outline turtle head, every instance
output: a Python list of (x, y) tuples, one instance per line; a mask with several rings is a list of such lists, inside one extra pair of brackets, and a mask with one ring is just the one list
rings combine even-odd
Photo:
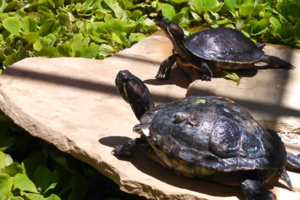
[(170, 40), (174, 43), (174, 42), (177, 43), (181, 41), (184, 41), (184, 33), (182, 28), (177, 24), (172, 22), (166, 18), (163, 18), (160, 23), (162, 29)]
[(142, 117), (144, 113), (154, 107), (154, 104), (147, 87), (140, 79), (133, 75), (127, 70), (121, 70), (117, 75), (115, 81), (118, 91), (124, 100), (130, 105), (138, 120)]

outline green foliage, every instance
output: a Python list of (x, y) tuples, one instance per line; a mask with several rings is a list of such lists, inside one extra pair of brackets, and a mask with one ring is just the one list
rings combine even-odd
[(88, 165), (74, 158), (68, 154), (63, 153), (59, 151), (53, 146), (29, 135), (26, 131), (18, 127), (0, 111), (0, 163), (0, 200), (82, 200), (105, 199), (103, 200), (113, 199), (118, 200), (120, 196), (124, 199), (142, 200), (142, 198), (123, 193), (119, 190), (118, 186), (110, 180)]
[(64, 56), (71, 57), (80, 57), (102, 59), (113, 54), (138, 42), (158, 29), (154, 22), (145, 15), (145, 8), (147, 4), (140, 3), (141, 1), (113, 0), (90, 0), (84, 1), (76, 0), (72, 1), (56, 0), (41, 1), (35, 0), (20, 1), (16, 0), (8, 1), (1, 0), (0, 16), (0, 61), (5, 67), (26, 57), (33, 57), (37, 56), (46, 57), (60, 57)]
[(183, 27), (187, 29), (197, 26), (201, 26), (205, 25), (213, 28), (220, 27), (231, 27), (242, 31), (246, 36), (251, 38), (254, 42), (263, 42), (267, 41), (273, 43), (284, 43), (296, 47), (300, 47), (300, 4), (298, 0), (226, 0), (202, 0), (184, 1), (166, 0), (158, 3), (159, 6), (155, 4), (155, 12), (161, 12), (161, 15), (169, 19), (174, 22), (179, 23)]

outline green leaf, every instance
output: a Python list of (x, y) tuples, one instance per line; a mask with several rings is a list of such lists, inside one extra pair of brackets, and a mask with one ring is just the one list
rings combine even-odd
[(208, 9), (206, 10), (210, 10), (216, 7), (218, 2), (216, 1), (218, 0), (204, 0), (204, 6)]
[(31, 44), (35, 43), (39, 38), (39, 32), (31, 32), (27, 33), (23, 33), (23, 35), (26, 41)]
[(193, 5), (195, 7), (203, 7), (204, 5), (204, 0), (194, 0)]
[(86, 178), (85, 178), (81, 176), (76, 176), (71, 179), (71, 181), (72, 191), (68, 197), (68, 200), (78, 199), (80, 200), (85, 198), (87, 191), (87, 182)]
[(132, 19), (137, 20), (143, 15), (143, 12), (142, 11), (137, 9), (138, 10), (134, 10), (132, 13)]
[(221, 71), (213, 74), (218, 77), (222, 77), (225, 78), (230, 79), (235, 82), (237, 82), (237, 85), (239, 85), (241, 78), (242, 77), (240, 77), (235, 73), (231, 71), (226, 71), (225, 70)]
[(65, 13), (60, 13), (57, 15), (58, 21), (59, 19), (59, 24), (62, 25), (69, 27), (71, 23), (71, 21), (69, 15)]
[(166, 4), (162, 4), (162, 8), (161, 6), (163, 16), (168, 19), (170, 20), (174, 17), (176, 13), (174, 7), (172, 5)]
[(50, 58), (57, 57), (62, 57), (62, 56), (58, 50), (58, 49), (52, 46), (47, 46), (43, 47), (39, 52), (36, 52), (36, 55), (42, 57)]
[(29, 193), (24, 192), (24, 194), (28, 199), (33, 200), (44, 200), (44, 197), (43, 196), (39, 194)]
[(9, 175), (5, 174), (1, 174), (0, 177), (0, 194), (1, 194), (6, 191), (11, 191), (13, 183), (13, 180)]
[(22, 191), (26, 191), (34, 193), (37, 193), (38, 195), (38, 191), (35, 185), (27, 176), (27, 175), (19, 173), (20, 174), (15, 175), (14, 179), (13, 180), (14, 185), (14, 189), (18, 189), (17, 188), (21, 190)]
[(6, 154), (5, 157), (5, 166), (7, 166), (13, 163), (13, 160), (9, 154)]
[(143, 34), (141, 33), (131, 33), (129, 37), (128, 43), (130, 44), (128, 45), (133, 45), (135, 43), (139, 42), (147, 37)]
[(171, 0), (174, 2), (172, 3), (179, 4), (186, 3), (190, 1), (188, 0)]
[(196, 101), (196, 103), (203, 103), (201, 104), (206, 103), (206, 100), (204, 99), (198, 98)]
[(0, 200), (12, 200), (14, 197), (13, 193), (11, 191), (7, 190), (2, 193), (0, 188)]
[[(16, 139), (17, 138), (13, 136), (9, 136), (1, 135), (0, 138), (0, 151), (3, 151), (10, 147), (15, 143)], [(0, 56), (1, 57), (0, 60), (1, 61), (3, 62), (5, 59), (4, 51), (3, 50), (1, 51), (0, 49), (0, 54), (2, 54), (2, 56)], [(4, 128), (3, 126), (1, 127), (4, 123), (5, 122), (0, 122), (0, 126), (0, 127), (3, 132)]]
[(295, 35), (295, 29), (294, 31), (292, 23), (288, 22), (285, 23), (284, 22), (281, 26), (281, 29), (280, 34), (281, 38), (285, 40), (293, 39)]
[[(42, 153), (44, 152), (34, 152), (22, 162), (23, 173), (27, 175), (31, 180), (34, 180), (34, 173), (37, 168), (38, 167), (42, 165), (46, 166), (46, 161), (47, 157)], [(52, 55), (55, 49), (53, 46), (50, 52), (46, 52), (49, 54), (47, 55)]]
[(10, 197), (9, 200), (25, 200), (21, 197)]
[(20, 33), (21, 28), (22, 26), (19, 20), (19, 18), (15, 17), (10, 17), (8, 18), (7, 18), (3, 20), (3, 24), (4, 28), (12, 34), (19, 35)]
[(252, 33), (252, 35), (258, 35), (266, 32), (268, 29), (269, 23), (270, 25), (269, 19), (264, 19), (260, 20), (252, 30), (253, 30)]
[(60, 180), (60, 175), (58, 170), (56, 169), (54, 169), (53, 173), (53, 177), (50, 185), (44, 192), (45, 195), (49, 190), (54, 189), (59, 182)]
[(46, 21), (46, 22), (42, 24), (41, 29), (39, 31), (40, 36), (42, 36), (42, 37), (52, 33), (53, 34), (57, 33), (59, 30), (59, 22), (58, 22), (55, 20), (50, 20)]
[(108, 56), (112, 55), (116, 52), (115, 51), (111, 46), (105, 44), (101, 44), (99, 47), (98, 51), (100, 55), (105, 57)]
[(37, 187), (42, 189), (42, 191), (45, 191), (48, 187), (49, 186), (52, 179), (52, 173), (47, 167), (43, 166), (40, 166), (35, 170), (34, 175), (35, 182)]
[(16, 162), (14, 162), (10, 164), (5, 167), (4, 168), (3, 173), (5, 173), (11, 176), (12, 177), (13, 177), (17, 174), (22, 172), (22, 168), (20, 164)]
[(26, 33), (33, 32), (37, 32), (37, 24), (36, 20), (35, 20), (31, 17), (29, 16), (27, 16), (23, 18), (23, 29), (25, 32)]
[(181, 24), (181, 20), (183, 20), (185, 15), (186, 14), (181, 12), (179, 13), (178, 13), (174, 16), (173, 17), (171, 20), (171, 21), (180, 25)]
[(235, 13), (235, 9), (240, 7), (236, 4), (236, 0), (224, 0), (225, 5), (234, 13)]
[(47, 37), (41, 38), (41, 37), (37, 39), (36, 40), (33, 45), (34, 50), (39, 51), (44, 47), (49, 46), (50, 46), (54, 45), (56, 41), (56, 36), (55, 38), (54, 34), (50, 34), (46, 36)]
[(250, 17), (254, 10), (254, 4), (250, 2), (246, 2), (248, 3), (245, 3), (241, 5), (240, 4), (239, 11), (239, 15), (242, 17), (246, 17), (244, 18)]
[(117, 19), (121, 19), (123, 17), (124, 11), (120, 6), (118, 2), (115, 0), (104, 0), (104, 1), (114, 12)]
[(58, 196), (54, 194), (52, 194), (47, 198), (44, 199), (47, 200), (60, 200), (62, 199)]
[(122, 44), (122, 42), (119, 36), (114, 32), (112, 34), (112, 40), (117, 43), (120, 44)]
[(5, 66), (9, 66), (16, 62), (20, 60), (20, 59), (17, 54), (18, 53), (14, 52), (13, 53), (6, 57), (5, 61), (3, 61), (3, 65)]

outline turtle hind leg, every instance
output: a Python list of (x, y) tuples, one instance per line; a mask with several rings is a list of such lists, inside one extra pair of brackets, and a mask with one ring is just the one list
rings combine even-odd
[(115, 155), (120, 156), (125, 156), (129, 157), (133, 155), (137, 150), (145, 150), (148, 148), (149, 144), (146, 139), (147, 138), (138, 138), (130, 140), (122, 145), (118, 145), (114, 147), (116, 148), (111, 152)]
[(171, 68), (176, 61), (177, 59), (177, 55), (173, 55), (169, 57), (162, 62), (159, 69), (157, 74), (156, 74), (155, 78), (159, 80), (167, 80), (169, 78), (171, 70)]
[(286, 61), (274, 56), (264, 55), (260, 61), (262, 62), (266, 62), (273, 67), (276, 68), (292, 69), (295, 68), (292, 64)]
[(275, 200), (277, 199), (275, 194), (266, 189), (259, 180), (255, 180), (247, 179), (241, 183), (241, 188), (245, 195), (247, 200)]
[(287, 160), (286, 167), (294, 170), (298, 170), (299, 172), (300, 168), (300, 153), (299, 155), (295, 155), (289, 152), (287, 152)]

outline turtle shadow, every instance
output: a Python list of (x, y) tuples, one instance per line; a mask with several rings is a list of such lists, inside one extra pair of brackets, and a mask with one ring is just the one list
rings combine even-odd
[[(225, 197), (236, 196), (240, 200), (246, 200), (244, 195), (239, 186), (234, 186), (224, 185), (211, 181), (198, 178), (196, 179), (179, 176), (171, 170), (164, 167), (152, 160), (145, 152), (139, 151), (132, 157), (125, 157), (115, 156), (120, 160), (124, 161), (129, 162), (135, 167), (142, 172), (156, 179), (164, 182), (175, 187), (181, 188), (200, 193), (213, 196), (221, 197)], [(120, 137), (113, 136), (109, 136), (100, 139), (98, 143), (111, 147), (122, 144), (130, 140), (131, 138), (119, 136)], [(274, 177), (264, 186), (269, 190), (275, 187), (279, 187), (289, 189), (278, 181), (279, 177)]]
[(153, 79), (147, 79), (143, 81), (145, 83), (151, 85), (175, 85), (180, 87), (183, 88), (187, 89), (189, 85), (191, 82), (190, 78), (184, 73), (182, 71), (180, 68), (181, 67), (174, 66), (176, 67), (172, 68), (172, 71), (168, 80), (169, 81), (164, 81), (156, 79), (153, 76)]

